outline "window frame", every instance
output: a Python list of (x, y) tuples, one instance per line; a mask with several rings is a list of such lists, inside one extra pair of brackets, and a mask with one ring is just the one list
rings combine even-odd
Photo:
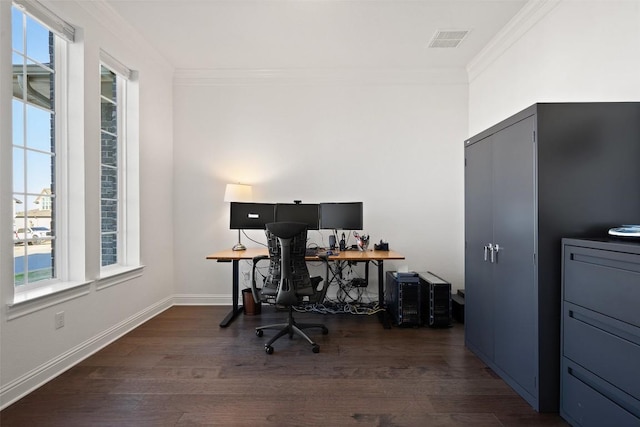
[[(50, 185), (57, 189), (52, 195), (52, 212), (62, 212), (66, 207), (61, 206), (60, 200), (64, 198), (62, 189), (66, 187), (64, 174), (61, 173), (64, 160), (59, 153), (64, 152), (67, 145), (66, 107), (67, 103), (68, 75), (66, 66), (68, 57), (68, 39), (61, 37), (59, 33), (47, 23), (38, 18), (38, 13), (33, 13), (30, 7), (14, 2), (11, 7), (13, 14), (13, 7), (23, 15), (22, 23), (23, 43), (26, 43), (26, 26), (25, 16), (36, 22), (53, 35), (53, 67), (47, 66), (53, 72), (53, 84), (54, 100), (50, 111), (54, 118), (54, 143), (50, 152), (54, 162), (54, 171)], [(51, 241), (52, 271), (52, 278), (16, 285), (14, 271), (14, 301), (21, 301), (48, 294), (61, 286), (68, 278), (68, 258), (62, 249), (65, 245), (65, 231), (63, 223), (56, 222), (51, 228), (53, 236)], [(19, 102), (24, 111), (30, 103), (24, 97), (19, 99), (12, 97), (12, 115), (15, 114), (14, 102)], [(28, 200), (23, 200), (25, 216), (21, 227), (27, 227)], [(24, 149), (26, 155), (30, 150), (25, 139), (21, 148), (16, 146), (13, 139), (15, 132), (12, 136), (12, 147)], [(24, 174), (25, 184), (29, 174), (29, 165), (25, 157), (24, 164)], [(21, 131), (23, 136), (27, 135), (27, 120), (25, 115)], [(23, 196), (36, 198), (35, 194), (29, 193), (28, 188), (24, 188)], [(28, 52), (24, 51), (18, 54), (28, 61)], [(17, 195), (12, 177), (13, 198)], [(29, 269), (27, 265), (25, 272), (28, 278)], [(32, 108), (43, 108), (33, 104)], [(46, 65), (37, 62), (41, 67)], [(12, 42), (12, 55), (14, 53)]]
[[(131, 70), (104, 50), (100, 50), (100, 58), (98, 70), (101, 74), (101, 67), (105, 67), (116, 75), (118, 106), (117, 112), (118, 128), (117, 134), (118, 142), (118, 246), (118, 263), (102, 266), (102, 212), (101, 208), (102, 194), (102, 159), (98, 160), (100, 167), (100, 176), (98, 180), (98, 188), (100, 212), (99, 231), (99, 251), (98, 255), (99, 277), (98, 289), (122, 282), (140, 275), (143, 267), (140, 260), (139, 177), (138, 131), (137, 122), (138, 113), (137, 80), (137, 73)], [(100, 120), (100, 145), (102, 140), (102, 120)], [(102, 96), (100, 91), (98, 98), (102, 103)]]
[[(126, 127), (126, 102), (126, 92), (127, 80), (113, 69), (101, 59), (100, 64), (100, 76), (102, 76), (102, 67), (114, 74), (116, 84), (115, 101), (108, 99), (105, 100), (114, 105), (116, 110), (116, 130), (115, 134), (104, 130), (102, 125), (103, 121), (101, 108), (100, 144), (104, 133), (115, 136), (116, 144), (116, 166), (105, 165), (102, 161), (102, 150), (100, 164), (100, 198), (101, 208), (100, 233), (100, 268), (103, 273), (126, 264), (126, 246), (125, 242), (126, 218), (126, 135), (123, 131)], [(105, 232), (102, 228), (102, 203), (104, 199), (102, 191), (103, 167), (115, 169), (117, 182), (115, 202), (117, 207), (116, 232)], [(103, 245), (103, 237), (114, 233), (116, 237), (116, 257), (115, 262), (108, 264), (103, 264), (105, 256)], [(100, 102), (106, 99), (100, 92)]]
[[(11, 290), (13, 297), (8, 300), (8, 318), (12, 319), (52, 305), (58, 302), (86, 294), (88, 290), (87, 285), (91, 282), (86, 279), (85, 240), (84, 144), (82, 136), (84, 129), (84, 122), (75, 120), (70, 126), (70, 116), (80, 117), (79, 112), (83, 110), (84, 101), (70, 105), (70, 99), (81, 99), (77, 95), (82, 93), (81, 82), (70, 82), (70, 70), (78, 66), (83, 57), (81, 44), (74, 43), (75, 29), (40, 3), (32, 0), (13, 0), (7, 9), (12, 14), (13, 8), (37, 22), (54, 35), (53, 44), (55, 50), (54, 63), (55, 75), (54, 79), (55, 143), (55, 173), (52, 182), (55, 186), (52, 209), (55, 214), (55, 223), (51, 227), (55, 243), (54, 265), (55, 271), (55, 278), (35, 282), (31, 284), (16, 286), (12, 279)], [(15, 188), (12, 173), (9, 177), (12, 189)], [(13, 135), (9, 136), (13, 147)], [(10, 112), (13, 114), (13, 103)], [(12, 45), (9, 52), (13, 52)]]
[[(56, 278), (35, 282), (27, 287), (7, 283), (8, 299), (8, 318), (12, 319), (81, 296), (142, 276), (145, 267), (141, 262), (140, 224), (139, 117), (140, 102), (138, 73), (129, 69), (100, 49), (99, 56), (86, 55), (84, 43), (73, 43), (75, 30), (36, 0), (13, 0), (9, 5), (3, 4), (2, 11), (11, 11), (13, 7), (28, 15), (54, 34), (53, 40), (56, 47), (55, 68), (55, 159), (54, 198), (56, 245), (55, 253)], [(90, 133), (97, 136), (97, 144), (101, 144), (100, 133), (100, 109), (96, 119), (95, 100), (100, 101), (100, 87), (96, 85), (97, 93), (86, 93), (83, 81), (96, 79), (85, 72), (87, 58), (96, 58), (95, 64), (106, 67), (126, 79), (126, 88), (119, 97), (120, 110), (119, 135), (127, 140), (119, 151), (120, 165), (126, 177), (126, 183), (119, 179), (119, 193), (126, 206), (120, 213), (123, 239), (119, 239), (123, 247), (119, 252), (122, 256), (117, 265), (101, 269), (101, 224), (93, 212), (100, 206), (101, 169), (95, 166), (100, 164), (100, 150), (95, 148), (96, 138), (87, 138), (87, 125)], [(7, 194), (13, 194), (12, 173), (12, 159), (8, 158), (2, 163), (8, 166), (2, 175), (7, 178)], [(2, 85), (9, 98), (3, 105), (12, 113), (11, 83)], [(11, 131), (11, 119), (1, 119), (6, 125), (9, 147), (14, 146)], [(11, 72), (11, 60), (12, 46), (7, 46), (9, 51), (2, 54), (10, 63), (2, 69)], [(2, 257), (13, 270), (14, 260), (9, 265), (9, 257)], [(7, 227), (12, 227), (12, 221), (3, 221)], [(98, 194), (93, 192), (97, 180)], [(70, 79), (72, 75), (84, 77)]]

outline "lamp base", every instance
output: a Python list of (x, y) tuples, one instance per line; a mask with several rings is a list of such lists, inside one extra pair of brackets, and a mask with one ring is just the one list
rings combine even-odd
[(235, 244), (232, 248), (233, 251), (241, 251), (246, 250), (246, 247), (241, 243)]

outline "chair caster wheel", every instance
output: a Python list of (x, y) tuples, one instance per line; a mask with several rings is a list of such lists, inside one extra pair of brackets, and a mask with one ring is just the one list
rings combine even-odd
[(257, 337), (262, 337), (264, 333), (263, 330), (256, 330), (256, 332), (255, 332)]
[(269, 345), (265, 346), (265, 352), (270, 355), (271, 354), (273, 354), (274, 350), (275, 349), (271, 346), (267, 346)]
[(327, 335), (329, 333), (328, 328), (324, 327), (322, 329), (322, 333), (323, 335)]
[(313, 353), (319, 353), (320, 349), (320, 346), (316, 344), (312, 348)]

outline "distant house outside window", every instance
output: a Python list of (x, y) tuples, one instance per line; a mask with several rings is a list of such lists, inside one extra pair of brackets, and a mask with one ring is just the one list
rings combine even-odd
[(52, 205), (51, 190), (47, 188), (42, 190), (40, 194), (36, 199), (34, 203), (36, 203), (38, 207), (39, 210), (50, 210), (52, 209)]

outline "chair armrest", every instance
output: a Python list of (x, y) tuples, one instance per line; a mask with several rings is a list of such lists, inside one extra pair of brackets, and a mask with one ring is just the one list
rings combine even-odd
[(252, 258), (252, 263), (251, 286), (253, 298), (255, 303), (260, 303), (261, 301), (260, 295), (260, 291), (257, 287), (256, 282), (256, 271), (257, 265), (260, 261), (269, 259), (269, 255), (261, 255)]
[(254, 266), (260, 261), (263, 260), (269, 259), (269, 256), (267, 255), (260, 255), (252, 258), (252, 259)]

